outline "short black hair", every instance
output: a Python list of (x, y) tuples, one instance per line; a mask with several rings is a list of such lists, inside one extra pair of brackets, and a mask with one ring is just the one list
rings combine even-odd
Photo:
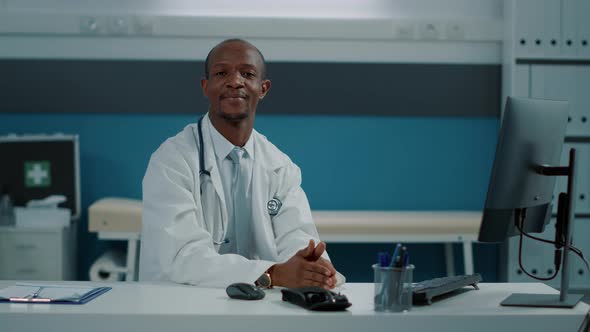
[(219, 47), (225, 44), (237, 42), (237, 43), (241, 43), (253, 48), (259, 55), (262, 61), (262, 76), (261, 74), (262, 79), (266, 79), (266, 66), (265, 59), (263, 55), (258, 48), (249, 42), (245, 40), (237, 38), (230, 38), (232, 39), (227, 39), (219, 43), (212, 48), (209, 52), (205, 60), (204, 67), (205, 79), (209, 79), (209, 73), (210, 75), (209, 66), (209, 60), (212, 53)]

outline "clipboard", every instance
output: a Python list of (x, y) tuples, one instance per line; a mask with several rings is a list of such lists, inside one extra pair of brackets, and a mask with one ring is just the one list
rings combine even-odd
[(95, 287), (68, 285), (38, 284), (17, 284), (0, 290), (0, 302), (21, 303), (36, 303), (59, 304), (84, 304), (112, 289), (111, 287)]

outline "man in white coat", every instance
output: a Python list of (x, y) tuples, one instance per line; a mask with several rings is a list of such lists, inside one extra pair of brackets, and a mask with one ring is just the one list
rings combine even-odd
[(140, 280), (163, 280), (209, 287), (225, 287), (234, 282), (255, 283), (262, 287), (282, 286), (287, 287), (321, 286), (330, 290), (345, 279), (334, 269), (325, 250), (325, 243), (320, 242), (305, 193), (302, 189), (300, 169), (283, 153), (253, 128), (257, 104), (269, 91), (271, 83), (266, 77), (266, 68), (263, 56), (257, 48), (244, 40), (231, 39), (222, 42), (211, 50), (205, 62), (205, 76), (201, 81), (202, 89), (210, 104), (208, 113), (196, 124), (189, 125), (177, 135), (165, 141), (151, 157), (143, 182), (143, 222), (141, 242)]

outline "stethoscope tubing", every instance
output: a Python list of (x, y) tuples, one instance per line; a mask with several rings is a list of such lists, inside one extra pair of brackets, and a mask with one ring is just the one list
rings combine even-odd
[[(205, 167), (205, 161), (203, 141), (202, 128), (202, 121), (204, 117), (202, 115), (198, 122), (198, 129), (197, 127), (198, 135), (198, 142), (197, 142), (199, 149), (199, 167), (200, 189), (202, 183), (201, 179), (201, 175), (205, 175), (211, 177), (210, 173)], [(225, 227), (222, 221), (222, 236), (223, 240), (219, 241), (213, 240), (214, 245), (220, 245), (225, 244), (231, 242), (225, 237), (226, 235)], [(201, 188), (201, 197), (203, 193)]]

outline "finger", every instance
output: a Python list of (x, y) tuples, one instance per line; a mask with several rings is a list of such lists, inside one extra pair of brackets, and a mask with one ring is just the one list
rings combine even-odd
[(323, 284), (328, 283), (330, 279), (330, 277), (328, 277), (319, 273), (317, 273), (310, 271), (304, 271), (303, 274), (303, 279), (306, 280), (311, 280), (319, 282)]
[(316, 281), (308, 279), (305, 279), (301, 281), (303, 287), (314, 286), (318, 287), (322, 287), (323, 283)]
[(313, 260), (318, 260), (322, 255), (325, 252), (326, 246), (325, 242), (320, 242), (315, 248), (313, 252), (313, 255), (308, 258), (311, 258)]
[(323, 266), (329, 269), (332, 275), (334, 275), (336, 274), (336, 270), (335, 269), (329, 260), (325, 259), (320, 257), (318, 261), (317, 262)]
[(336, 286), (336, 282), (330, 278), (325, 278), (322, 280), (317, 280), (319, 279), (317, 278), (322, 276), (317, 274), (313, 275), (309, 274), (309, 278), (304, 277), (305, 284), (306, 283), (313, 283), (315, 287), (316, 286), (328, 289), (332, 289)]
[(313, 239), (309, 239), (311, 240), (308, 243), (307, 252), (305, 256), (306, 258), (312, 256), (315, 249), (315, 243)]
[(331, 276), (331, 282), (332, 288), (336, 287), (336, 286), (338, 282), (337, 278), (335, 277), (337, 276), (333, 276), (332, 278)]
[(309, 271), (321, 274), (325, 276), (329, 277), (332, 275), (330, 270), (327, 268), (318, 263), (314, 262), (306, 262), (306, 264), (304, 264), (303, 269), (305, 271)]
[(303, 280), (310, 280), (319, 283), (318, 287), (319, 286), (325, 288), (332, 288), (336, 285), (334, 281), (331, 277), (327, 277), (320, 274), (307, 271), (302, 277)]
[(306, 258), (307, 257), (311, 254), (312, 254), (315, 246), (315, 244), (313, 240), (310, 240), (308, 243), (307, 247), (303, 248), (304, 249), (299, 250), (297, 254), (301, 256)]

